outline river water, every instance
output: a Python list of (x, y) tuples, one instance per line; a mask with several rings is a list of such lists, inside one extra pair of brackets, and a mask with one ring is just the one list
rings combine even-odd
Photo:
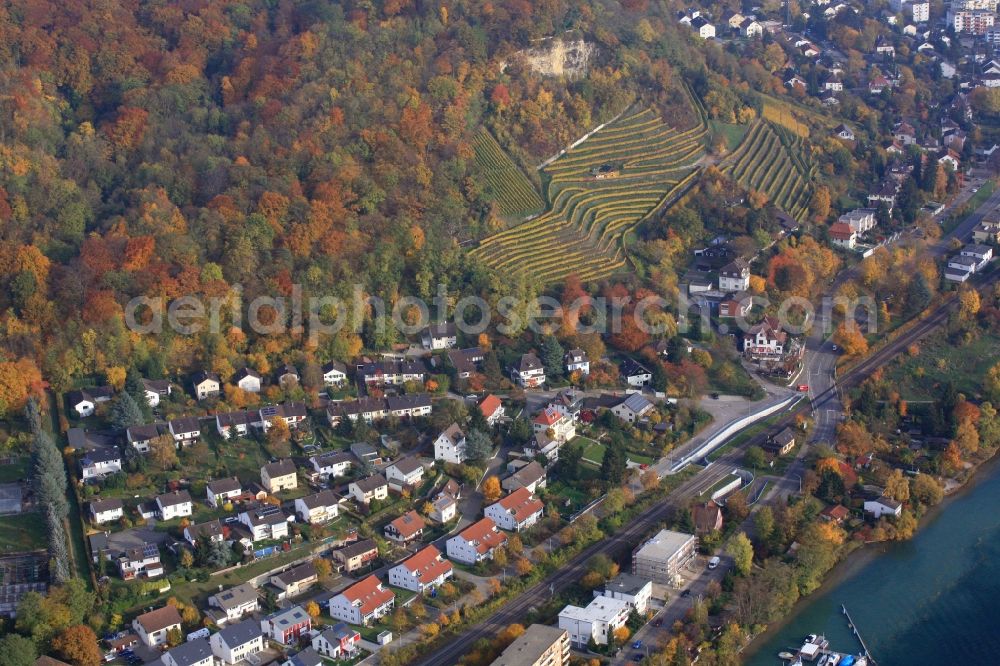
[(780, 651), (801, 645), (802, 639), (810, 633), (825, 634), (834, 650), (856, 653), (861, 649), (841, 612), (841, 604), (846, 606), (879, 666), (906, 664), (1000, 664), (1000, 466), (994, 461), (981, 471), (978, 482), (948, 500), (910, 542), (874, 546), (878, 553), (796, 607), (792, 619), (778, 631), (765, 635), (760, 645), (753, 645), (746, 663), (750, 666), (768, 666), (782, 663), (776, 656)]

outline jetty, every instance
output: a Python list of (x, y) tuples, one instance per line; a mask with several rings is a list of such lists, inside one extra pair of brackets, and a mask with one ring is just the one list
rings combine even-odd
[(842, 604), (842, 612), (846, 617), (848, 622), (848, 626), (857, 639), (861, 646), (863, 651), (863, 655), (868, 659), (869, 663), (873, 666), (877, 666), (877, 662), (872, 655), (868, 647), (860, 633), (855, 623), (851, 617), (848, 610), (844, 604)]

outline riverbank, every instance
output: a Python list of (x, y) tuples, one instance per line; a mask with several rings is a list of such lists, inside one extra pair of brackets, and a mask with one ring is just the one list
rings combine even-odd
[[(982, 510), (995, 504), (992, 494), (1000, 495), (1000, 457), (995, 455), (978, 465), (961, 486), (923, 516), (913, 540), (902, 542), (883, 542), (863, 546), (850, 553), (830, 571), (819, 588), (810, 595), (799, 600), (788, 615), (757, 636), (743, 651), (743, 662), (755, 666), (778, 663), (774, 655), (808, 633), (826, 633), (837, 650), (854, 651), (861, 649), (847, 628), (846, 619), (839, 615), (840, 603), (847, 605), (877, 660), (889, 664), (878, 648), (888, 645), (899, 651), (899, 644), (893, 644), (889, 635), (899, 636), (915, 632), (911, 622), (931, 622), (941, 625), (937, 606), (950, 604), (952, 598), (965, 600), (969, 593), (961, 588), (971, 585), (981, 588), (983, 584), (974, 582), (980, 574), (985, 558), (980, 550), (992, 548), (994, 543), (982, 536), (1000, 531), (1000, 521), (994, 512)], [(946, 512), (957, 510), (954, 505), (970, 503), (974, 506), (964, 506), (954, 521), (937, 523)], [(963, 608), (947, 608), (946, 617), (961, 616)], [(894, 612), (901, 603), (907, 609), (908, 617)], [(987, 577), (994, 581), (1000, 574), (1000, 562), (996, 562), (997, 575)], [(889, 617), (893, 617), (899, 626), (890, 627)], [(917, 620), (920, 608), (926, 609), (924, 617)], [(926, 571), (925, 580), (918, 580), (921, 571)], [(963, 554), (966, 568), (960, 567)], [(981, 490), (989, 496), (978, 497)]]

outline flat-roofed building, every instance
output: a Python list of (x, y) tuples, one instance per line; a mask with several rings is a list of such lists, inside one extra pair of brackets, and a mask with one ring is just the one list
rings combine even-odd
[(632, 563), (632, 574), (652, 581), (656, 583), (670, 584), (679, 573), (680, 569), (694, 557), (698, 539), (693, 535), (664, 529), (633, 552)]
[(570, 650), (569, 632), (565, 629), (539, 624), (531, 624), (527, 630), (505, 649), (497, 659), (493, 661), (491, 666), (562, 666), (569, 664)]

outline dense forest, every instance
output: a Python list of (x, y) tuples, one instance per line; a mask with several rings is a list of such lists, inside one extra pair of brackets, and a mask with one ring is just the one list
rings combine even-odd
[[(488, 122), (523, 159), (542, 159), (642, 94), (666, 112), (678, 94), (672, 62), (685, 54), (657, 36), (677, 28), (654, 16), (636, 21), (650, 9), (644, 1), (622, 3), (506, 0), (430, 3), (417, 0), (149, 2), (134, 0), (70, 3), (19, 0), (0, 5), (0, 210), (2, 303), (0, 399), (6, 408), (18, 407), (43, 378), (59, 389), (131, 364), (153, 376), (203, 365), (225, 374), (236, 354), (245, 354), (265, 369), (282, 357), (306, 351), (323, 361), (390, 344), (394, 333), (345, 332), (308, 350), (292, 335), (249, 341), (244, 335), (145, 339), (130, 335), (122, 323), (123, 306), (132, 296), (221, 296), (238, 283), (246, 300), (256, 294), (287, 295), (296, 283), (309, 293), (348, 295), (354, 282), (391, 303), (402, 294), (431, 295), (437, 282), (494, 297), (535, 290), (467, 265), (455, 239), (479, 237), (491, 214), (475, 180), (471, 145), (478, 127)], [(575, 81), (542, 78), (511, 57), (541, 38), (566, 30), (579, 30), (598, 46), (588, 77)]]

